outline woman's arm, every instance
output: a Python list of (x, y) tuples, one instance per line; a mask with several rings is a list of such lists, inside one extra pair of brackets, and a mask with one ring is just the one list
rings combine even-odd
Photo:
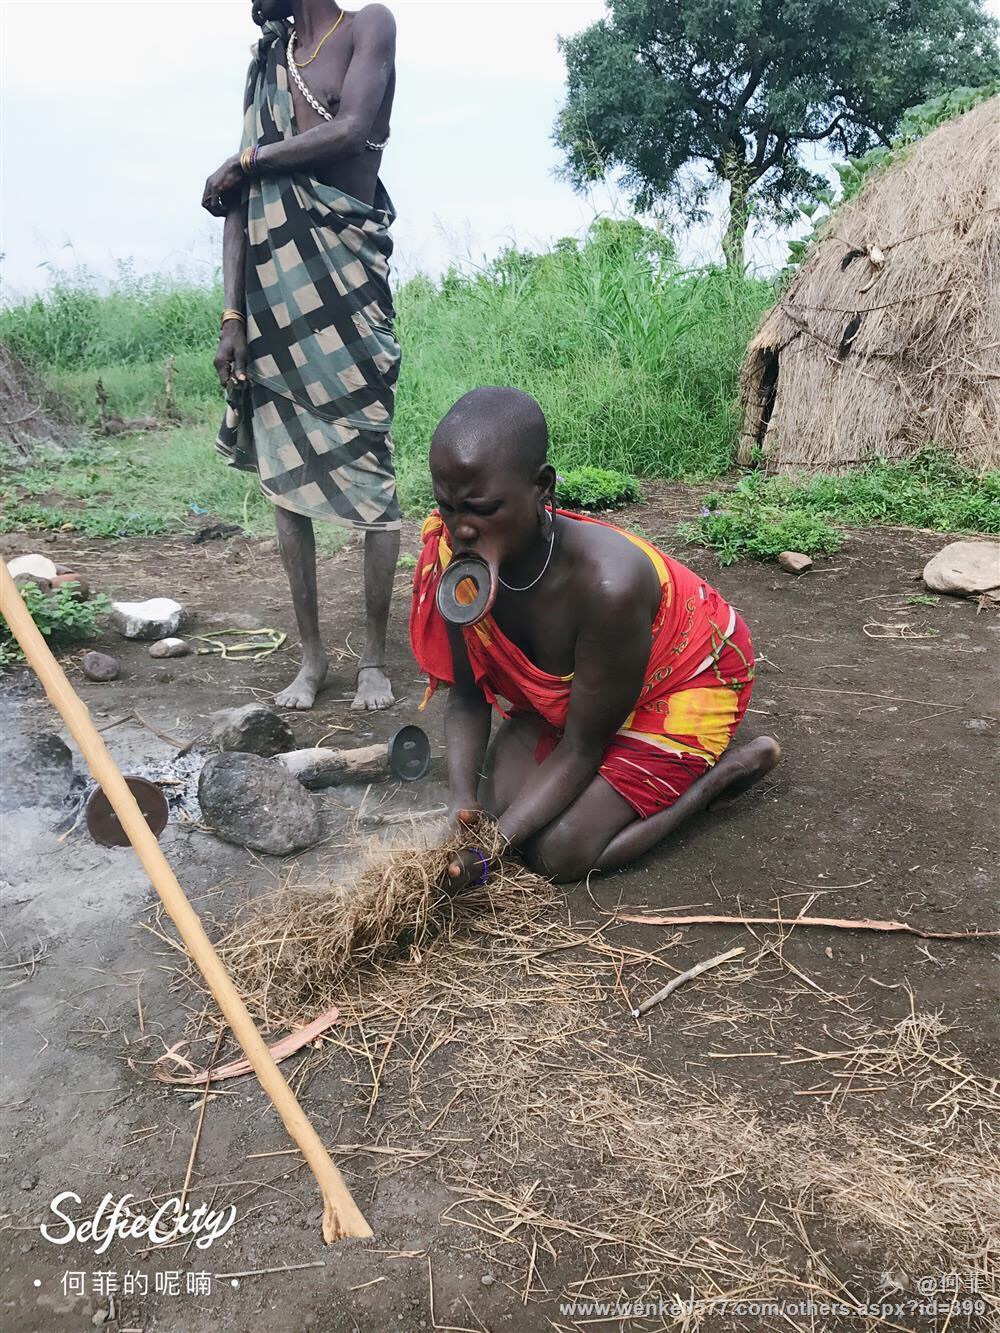
[(478, 786), (482, 773), (491, 730), (491, 707), (474, 677), (461, 632), (449, 627), (453, 661), (454, 683), (448, 694), (445, 718), (445, 731), (450, 803), (453, 813), (478, 808)]
[(561, 815), (581, 794), (597, 774), (607, 745), (634, 708), (645, 678), (651, 647), (651, 626), (648, 604), (626, 576), (617, 584), (606, 581), (595, 589), (583, 613), (583, 627), (577, 639), (567, 722), (562, 739), (548, 758), (535, 770), (516, 799), (499, 819), (499, 830), (514, 847), (522, 844)]

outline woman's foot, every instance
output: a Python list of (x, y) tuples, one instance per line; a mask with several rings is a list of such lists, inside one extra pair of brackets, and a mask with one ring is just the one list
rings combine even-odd
[(763, 736), (725, 753), (714, 768), (713, 775), (725, 784), (719, 794), (711, 800), (707, 808), (711, 811), (736, 799), (774, 768), (781, 759), (781, 747), (772, 737)]
[(328, 661), (326, 654), (321, 652), (304, 658), (300, 671), (291, 684), (276, 696), (274, 702), (276, 707), (300, 710), (312, 709), (317, 694), (326, 680)]

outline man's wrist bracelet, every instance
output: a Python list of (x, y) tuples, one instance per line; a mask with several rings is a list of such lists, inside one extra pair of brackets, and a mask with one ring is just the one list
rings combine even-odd
[(239, 159), (240, 166), (244, 175), (251, 176), (255, 174), (257, 161), (258, 149), (258, 145), (252, 145), (241, 152)]
[(227, 322), (235, 319), (245, 325), (246, 321), (244, 314), (240, 311), (233, 309), (224, 309), (221, 316), (220, 324), (223, 325)]

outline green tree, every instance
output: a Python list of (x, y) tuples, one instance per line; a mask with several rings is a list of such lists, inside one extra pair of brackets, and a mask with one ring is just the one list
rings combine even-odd
[(560, 40), (568, 71), (568, 96), (557, 120), (554, 139), (565, 153), (564, 175), (579, 189), (609, 174), (617, 177), (641, 212), (668, 202), (689, 222), (705, 217), (708, 198), (720, 183), (729, 187), (729, 218), (723, 246), (728, 265), (743, 267), (745, 231), (752, 215), (789, 221), (797, 203), (827, 183), (806, 165), (807, 146), (823, 141), (850, 157), (889, 141), (907, 107), (958, 86), (983, 84), (1000, 73), (996, 22), (977, 0), (695, 0), (608, 0), (608, 16), (574, 36)]

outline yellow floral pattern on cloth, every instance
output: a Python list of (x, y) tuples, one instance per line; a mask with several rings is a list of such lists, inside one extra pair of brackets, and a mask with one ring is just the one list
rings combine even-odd
[(617, 734), (633, 737), (672, 753), (697, 755), (713, 764), (728, 746), (734, 725), (739, 715), (740, 701), (737, 693), (716, 685), (677, 691), (665, 698), (661, 734), (631, 729), (634, 713)]

